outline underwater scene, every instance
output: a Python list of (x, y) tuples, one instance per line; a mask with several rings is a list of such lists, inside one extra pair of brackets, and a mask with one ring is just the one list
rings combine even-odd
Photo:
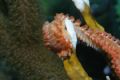
[(120, 8), (120, 0), (0, 0), (0, 80), (120, 80)]

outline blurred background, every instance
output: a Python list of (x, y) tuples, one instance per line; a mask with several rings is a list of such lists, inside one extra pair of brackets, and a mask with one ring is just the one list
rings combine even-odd
[[(120, 5), (120, 0), (90, 0), (90, 4), (92, 12), (92, 13), (95, 18), (100, 24), (104, 26), (105, 30), (115, 36), (120, 39)], [(83, 66), (90, 76), (93, 77), (94, 80), (106, 80), (105, 77), (107, 75), (109, 75), (112, 79), (110, 80), (115, 80), (115, 77), (112, 75), (111, 70), (108, 65), (109, 65), (105, 56), (101, 54), (103, 52), (99, 51), (96, 51), (93, 49), (89, 47), (86, 47), (85, 45), (78, 42), (77, 49), (77, 55), (80, 61), (83, 65)], [(50, 21), (53, 20), (54, 17), (56, 13), (63, 13), (68, 14), (75, 17), (77, 19), (81, 19), (81, 22), (82, 20), (84, 24), (84, 20), (83, 20), (81, 15), (77, 9), (75, 7), (71, 0), (41, 0), (40, 6), (41, 4), (43, 7), (43, 9), (46, 15), (45, 14), (45, 19)], [(0, 80), (18, 80), (18, 78), (15, 71), (11, 69), (11, 65), (10, 67), (7, 63), (6, 65), (6, 60), (4, 58), (0, 58)], [(1, 5), (5, 5), (4, 4), (0, 2)], [(4, 8), (3, 11), (5, 11)]]

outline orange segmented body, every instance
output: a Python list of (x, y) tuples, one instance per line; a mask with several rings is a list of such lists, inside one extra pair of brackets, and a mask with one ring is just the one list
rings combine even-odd
[[(70, 17), (71, 21), (73, 21), (73, 22), (77, 36), (78, 39), (83, 41), (90, 45), (92, 47), (101, 49), (106, 52), (107, 57), (111, 60), (111, 62), (110, 60), (113, 69), (117, 76), (120, 78), (120, 41), (110, 34), (104, 31), (99, 31), (99, 29), (94, 30), (90, 28), (86, 25), (80, 27), (80, 22), (79, 20), (75, 21), (74, 17)], [(43, 31), (45, 46), (46, 46), (53, 51), (58, 54), (58, 56), (63, 58), (67, 56), (70, 56), (71, 54), (72, 44), (71, 44), (69, 36), (65, 28), (65, 26), (64, 21), (66, 16), (62, 14), (57, 14), (55, 18), (55, 20), (53, 20), (50, 24), (49, 22), (45, 23), (43, 27)]]
[(57, 53), (58, 56), (63, 58), (67, 57), (71, 55), (71, 52), (70, 52), (72, 48), (72, 45), (70, 41), (69, 36), (65, 28), (65, 26), (64, 22), (65, 16), (61, 13), (62, 14), (57, 14), (53, 21), (51, 23), (47, 22), (44, 24), (43, 29), (43, 33), (44, 37), (43, 35), (45, 46), (51, 50), (52, 51), (56, 53)]
[(110, 34), (103, 31), (95, 30), (91, 29), (86, 26), (82, 27), (77, 27), (78, 32), (79, 31), (82, 31), (84, 34), (85, 35), (90, 39), (88, 40), (91, 40), (94, 45), (95, 43), (96, 47), (98, 47), (106, 52), (106, 54), (111, 61), (111, 64), (114, 71), (119, 78), (120, 78), (120, 41), (114, 37)]

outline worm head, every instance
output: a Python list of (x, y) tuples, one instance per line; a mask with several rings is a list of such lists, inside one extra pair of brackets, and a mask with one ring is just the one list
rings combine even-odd
[(71, 52), (73, 48), (76, 48), (77, 39), (76, 34), (74, 30), (74, 26), (73, 28), (74, 25), (72, 24), (72, 20), (71, 20), (66, 16), (61, 13), (62, 14), (56, 14), (56, 15), (53, 21), (51, 22), (46, 22), (43, 26), (43, 36), (44, 42), (46, 47), (50, 49), (52, 51), (56, 53), (57, 53), (58, 56), (62, 58), (65, 58), (70, 56), (72, 52)]

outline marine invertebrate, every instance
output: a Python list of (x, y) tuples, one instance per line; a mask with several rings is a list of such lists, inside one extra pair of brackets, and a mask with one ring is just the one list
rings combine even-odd
[[(120, 40), (118, 39), (117, 39), (109, 33), (107, 33), (107, 32), (96, 29), (92, 29), (92, 28), (86, 25), (82, 26), (80, 26), (80, 22), (77, 20), (78, 21), (73, 21), (75, 26), (75, 29), (77, 36), (78, 39), (83, 41), (83, 42), (87, 43), (87, 45), (97, 50), (100, 49), (106, 52), (107, 57), (110, 59), (111, 65), (116, 75), (120, 78)], [(73, 18), (72, 20), (74, 20)]]
[[(97, 50), (99, 49), (105, 51), (108, 58), (110, 59), (111, 65), (116, 75), (120, 78), (120, 67), (119, 69), (120, 65), (120, 61), (119, 63), (120, 57), (120, 52), (119, 54), (120, 50), (120, 41), (110, 34), (104, 31), (93, 29), (87, 26), (88, 25), (80, 26), (80, 22), (79, 20), (75, 21), (74, 22), (74, 18), (68, 18), (73, 22), (74, 26), (77, 36), (78, 39), (83, 41), (83, 42), (87, 43), (87, 45), (96, 49)], [(64, 22), (65, 19), (57, 18), (59, 19), (54, 19), (58, 21), (59, 21), (59, 23), (58, 22), (59, 26), (61, 22)], [(60, 14), (60, 16), (64, 16), (66, 15)], [(48, 32), (51, 32), (47, 30), (45, 30)], [(62, 20), (64, 21), (60, 21), (58, 20)], [(56, 35), (53, 35), (50, 37), (54, 36)], [(49, 43), (49, 45), (51, 44), (53, 43)], [(53, 23), (52, 21), (51, 25)], [(58, 34), (60, 33), (55, 33)], [(51, 45), (54, 46), (56, 45)], [(68, 47), (71, 48), (73, 47)], [(64, 24), (63, 26), (65, 26)], [(59, 29), (58, 27), (57, 29)], [(48, 39), (47, 41), (49, 41)], [(58, 46), (57, 48), (59, 48)], [(50, 28), (49, 29), (50, 31)]]
[[(75, 32), (72, 32), (71, 30), (75, 30), (74, 29), (69, 29), (72, 27), (73, 28), (74, 28), (74, 26), (72, 22), (73, 17), (71, 20), (70, 20), (68, 16), (64, 15), (61, 13), (62, 14), (57, 14), (55, 17), (55, 18), (51, 23), (47, 22), (43, 25), (43, 34), (44, 38), (43, 36), (44, 42), (46, 47), (50, 49), (52, 51), (56, 53), (57, 53), (58, 56), (63, 60), (64, 66), (65, 69), (68, 75), (71, 80), (92, 80), (87, 74), (84, 70), (82, 66), (79, 62), (77, 58), (75, 53), (77, 52), (75, 50), (76, 46), (75, 48), (76, 44), (76, 38), (74, 41), (74, 37), (77, 35), (73, 33)], [(70, 30), (71, 31), (71, 32), (68, 31)], [(72, 38), (73, 40), (70, 39)]]
[[(93, 48), (97, 48), (101, 49), (106, 52), (107, 57), (110, 59), (111, 65), (114, 71), (119, 78), (120, 78), (120, 41), (110, 34), (104, 31), (95, 30), (91, 29), (87, 26), (83, 26), (85, 27), (76, 27), (76, 32), (78, 36), (79, 39), (81, 39), (86, 42), (89, 46), (93, 46)], [(82, 37), (81, 35), (82, 32)]]
[[(45, 45), (53, 51), (53, 52), (58, 53), (58, 56), (62, 58), (62, 57), (66, 57), (71, 55), (71, 50), (73, 46), (70, 40), (70, 36), (68, 32), (67, 33), (67, 29), (65, 25), (65, 22), (64, 22), (67, 17), (62, 14), (58, 14), (55, 16), (55, 20), (50, 23), (48, 22), (45, 23), (43, 27), (43, 32)], [(75, 45), (76, 47), (76, 44)]]

